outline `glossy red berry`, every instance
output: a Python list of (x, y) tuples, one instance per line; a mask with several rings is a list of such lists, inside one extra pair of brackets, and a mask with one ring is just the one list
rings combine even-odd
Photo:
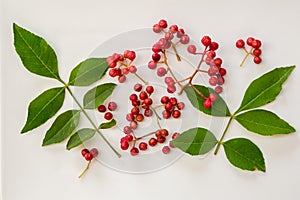
[(130, 128), (132, 129), (136, 129), (138, 127), (138, 123), (135, 121), (131, 121), (130, 124)]
[(113, 118), (113, 114), (111, 112), (107, 112), (104, 114), (104, 118), (107, 120), (111, 120)]
[(83, 157), (88, 153), (90, 153), (88, 149), (84, 148), (86, 149), (82, 149), (81, 153)]
[(172, 117), (175, 118), (179, 118), (181, 116), (181, 112), (178, 110), (174, 110), (172, 113)]
[(129, 67), (129, 71), (132, 73), (136, 73), (137, 71), (137, 70), (136, 66), (132, 65)]
[(142, 85), (142, 84), (136, 83), (138, 84), (135, 84), (133, 89), (135, 90), (133, 91), (140, 92), (141, 91), (143, 86)]
[(262, 61), (261, 57), (257, 56), (255, 56), (253, 60), (255, 62), (253, 63), (260, 64)]
[(169, 154), (171, 150), (169, 146), (165, 146), (162, 148), (162, 152), (165, 154)]
[(194, 45), (190, 45), (187, 47), (187, 51), (192, 54), (195, 54), (196, 52), (196, 46)]
[(260, 56), (262, 52), (261, 49), (254, 49), (253, 52), (252, 52), (254, 56)]
[(84, 155), (84, 157), (87, 161), (91, 161), (93, 159), (93, 155), (90, 153), (88, 153)]
[(214, 60), (214, 64), (217, 66), (221, 66), (222, 64), (222, 59), (220, 58), (215, 58)]
[(159, 51), (161, 50), (157, 44), (154, 44), (152, 48), (152, 51), (155, 53), (161, 52)]
[(124, 83), (126, 81), (126, 77), (127, 76), (123, 75), (118, 77), (118, 80), (120, 83)]
[(165, 119), (169, 119), (171, 116), (171, 112), (167, 110), (164, 110), (162, 113), (163, 118)]
[(226, 74), (226, 69), (225, 68), (221, 68), (219, 69), (219, 73), (221, 76), (225, 76)]
[(165, 104), (164, 108), (169, 111), (171, 111), (173, 109), (173, 105), (169, 102), (166, 104)]
[(209, 51), (207, 54), (207, 56), (209, 59), (213, 59), (216, 55), (215, 51), (211, 51), (213, 50)]
[(151, 98), (148, 98), (144, 100), (143, 104), (147, 105), (148, 106), (152, 105), (153, 102)]
[(151, 117), (153, 115), (153, 111), (150, 109), (145, 109), (144, 114), (144, 116), (149, 117)]
[(248, 44), (246, 45), (252, 46), (252, 41), (253, 43), (254, 39), (253, 37), (248, 37), (246, 43)]
[(141, 142), (139, 145), (139, 149), (142, 151), (143, 151), (147, 150), (148, 146), (149, 145), (145, 142)]
[(205, 36), (201, 39), (201, 43), (205, 46), (207, 47), (208, 46), (211, 44), (211, 38), (209, 36)]
[(182, 35), (182, 37), (180, 39), (180, 43), (184, 44), (188, 44), (190, 40), (190, 39), (188, 35)]
[(122, 150), (127, 150), (129, 147), (129, 143), (126, 141), (122, 141), (120, 146)]
[(218, 94), (222, 93), (223, 89), (222, 86), (217, 86), (216, 88), (215, 86), (215, 90)]
[(151, 138), (151, 140), (150, 138), (148, 142), (149, 146), (153, 146), (152, 147), (156, 145), (157, 144), (157, 140), (155, 138)]
[(134, 115), (132, 113), (128, 113), (126, 116), (126, 120), (129, 121), (134, 121)]
[(138, 115), (140, 111), (139, 108), (135, 107), (131, 109), (131, 113), (134, 115)]
[(242, 48), (246, 45), (245, 44), (244, 40), (240, 39), (236, 41), (236, 47), (238, 48)]
[(177, 104), (177, 99), (175, 97), (171, 97), (169, 100), (170, 103), (174, 106), (178, 105)]
[(103, 112), (102, 113), (106, 111), (106, 106), (104, 105), (99, 105), (101, 106), (97, 106), (99, 107), (97, 108), (99, 112)]
[(159, 26), (164, 29), (165, 28), (167, 28), (168, 24), (167, 26), (167, 21), (163, 19), (161, 19), (158, 23)]
[(261, 41), (259, 40), (253, 40), (251, 46), (255, 49), (257, 49), (261, 47)]
[(117, 104), (114, 102), (109, 102), (108, 105), (108, 110), (113, 111), (115, 111), (117, 108)]
[(144, 120), (144, 116), (142, 114), (138, 114), (136, 117), (136, 121), (141, 122)]
[(141, 91), (139, 95), (139, 98), (142, 100), (144, 100), (148, 98), (148, 94), (144, 91)]
[(125, 134), (129, 134), (132, 133), (132, 129), (128, 126), (124, 126), (123, 131)]
[(178, 26), (176, 25), (172, 25), (169, 27), (169, 31), (172, 33), (176, 33), (178, 30)]
[(152, 59), (154, 62), (158, 62), (159, 61), (161, 57), (160, 54), (156, 53), (155, 53), (153, 54), (152, 55)]
[(96, 158), (97, 157), (99, 153), (97, 149), (98, 148), (92, 148), (90, 151), (91, 155), (92, 153), (93, 158)]
[(219, 48), (219, 44), (215, 42), (211, 42), (210, 46), (209, 44), (209, 49), (213, 51), (217, 50)]
[(163, 136), (159, 136), (157, 139), (157, 142), (160, 143), (164, 143), (166, 140), (167, 139)]
[(138, 100), (138, 96), (135, 94), (131, 94), (129, 97), (130, 100), (133, 101), (137, 101)]
[(173, 140), (180, 135), (179, 134), (178, 132), (174, 132), (172, 135), (172, 140)]
[(148, 86), (146, 87), (146, 91), (150, 96), (154, 91), (154, 90), (153, 86)]
[(160, 135), (166, 137), (170, 134), (169, 133), (167, 129), (162, 129), (160, 131), (159, 129), (159, 133), (162, 134)]
[(133, 61), (136, 57), (136, 53), (134, 51), (130, 51), (128, 52), (126, 57), (130, 60)]
[(130, 150), (130, 154), (133, 156), (137, 156), (139, 153), (139, 152), (138, 148), (134, 147)]
[(159, 33), (163, 30), (162, 29), (159, 25), (160, 24), (154, 24), (153, 26), (153, 30), (155, 33)]
[(208, 109), (211, 108), (212, 104), (212, 103), (211, 99), (207, 98), (204, 102), (203, 104), (204, 108)]
[(209, 84), (213, 86), (217, 85), (218, 81), (217, 77), (213, 77), (215, 76), (211, 77), (210, 76), (209, 83)]
[(149, 60), (148, 67), (150, 69), (156, 69), (157, 66), (156, 61), (155, 63), (152, 59), (150, 62)]
[(167, 70), (163, 67), (161, 67), (157, 69), (157, 74), (159, 77), (163, 77), (167, 72)]
[(176, 87), (173, 85), (169, 85), (167, 88), (167, 92), (172, 94), (173, 93), (176, 91)]
[(167, 96), (163, 96), (161, 99), (161, 103), (164, 104), (165, 104), (169, 102), (169, 97)]
[(177, 103), (177, 107), (179, 110), (183, 110), (185, 106), (186, 105), (182, 102), (178, 102), (180, 103)]

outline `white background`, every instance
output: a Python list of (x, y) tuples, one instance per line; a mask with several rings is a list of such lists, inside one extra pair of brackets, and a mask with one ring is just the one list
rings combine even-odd
[[(281, 1), (235, 1), (231, 0), (223, 1), (187, 1), (156, 0), (146, 1), (110, 1), (40, 0), (1, 0), (1, 7), (1, 108), (2, 194), (3, 200), (18, 200), (87, 199), (91, 200), (102, 199), (191, 199), (229, 199), (236, 200), (269, 199), (278, 200), (282, 199), (295, 200), (300, 197), (300, 138), (298, 134), (268, 138), (249, 133), (234, 122), (226, 138), (241, 136), (249, 138), (261, 148), (265, 157), (267, 168), (267, 173), (241, 171), (231, 166), (226, 159), (223, 150), (216, 156), (209, 155), (205, 160), (201, 160), (185, 156), (168, 168), (151, 174), (137, 175), (123, 174), (107, 168), (96, 162), (81, 181), (76, 178), (85, 165), (77, 150), (66, 152), (63, 145), (56, 145), (46, 148), (40, 147), (47, 125), (24, 135), (19, 134), (26, 117), (28, 103), (42, 91), (49, 87), (57, 85), (55, 81), (33, 75), (26, 71), (15, 52), (13, 46), (12, 23), (14, 22), (44, 37), (57, 52), (62, 78), (66, 80), (71, 69), (79, 62), (87, 57), (92, 50), (102, 42), (119, 33), (139, 28), (150, 27), (161, 18), (166, 18), (172, 23), (177, 23), (186, 29), (194, 39), (199, 39), (204, 34), (209, 34), (222, 44), (220, 51), (228, 71), (226, 78), (226, 97), (229, 106), (232, 110), (238, 107), (245, 89), (252, 79), (277, 66), (300, 65), (299, 47), (300, 43), (299, 10), (300, 4), (297, 0)], [(299, 126), (300, 101), (299, 88), (299, 69), (297, 68), (283, 87), (283, 91), (276, 101), (266, 107), (285, 119), (298, 130)], [(238, 65), (242, 57), (242, 52), (234, 47), (235, 39), (253, 36), (263, 39), (263, 64), (257, 66), (248, 60), (244, 68), (239, 68)]]

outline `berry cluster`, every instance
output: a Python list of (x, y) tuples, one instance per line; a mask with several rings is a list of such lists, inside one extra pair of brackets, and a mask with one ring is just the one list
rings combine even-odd
[(169, 98), (168, 96), (164, 96), (161, 98), (161, 102), (164, 106), (164, 111), (163, 109), (162, 114), (163, 118), (168, 119), (172, 116), (174, 118), (178, 118), (182, 115), (181, 114), (180, 110), (183, 110), (185, 105), (183, 102), (177, 102), (177, 99), (174, 97)]
[[(179, 44), (188, 44), (190, 40), (189, 36), (185, 33), (184, 29), (180, 28), (179, 29), (177, 25), (171, 25), (168, 30), (166, 30), (168, 26), (167, 21), (163, 19), (161, 19), (158, 23), (153, 25), (153, 31), (156, 33), (164, 33), (164, 37), (161, 38), (153, 45), (152, 50), (153, 52), (151, 61), (149, 61), (148, 66), (149, 69), (157, 69), (157, 74), (159, 77), (163, 77), (167, 74), (170, 69), (167, 63), (165, 51), (171, 47), (172, 47), (176, 54), (178, 60), (180, 61), (180, 59), (179, 55), (178, 55), (175, 47)], [(170, 93), (174, 93), (176, 90), (175, 83), (174, 79), (170, 77), (166, 77), (167, 91)], [(167, 68), (163, 67), (156, 68), (158, 67), (157, 66), (159, 64), (165, 64)], [(163, 61), (161, 61), (162, 56), (163, 57)], [(175, 41), (175, 38), (177, 38), (177, 41)]]
[(78, 178), (81, 178), (89, 168), (92, 160), (97, 157), (99, 153), (97, 149), (95, 148), (93, 148), (89, 150), (85, 148), (83, 150), (82, 148), (81, 155), (86, 159), (84, 160), (88, 161), (88, 163), (86, 167), (83, 171), (79, 176)]
[[(104, 113), (105, 113), (104, 116), (105, 119), (108, 120), (112, 120), (113, 116), (112, 112), (108, 112), (111, 111), (115, 111), (117, 109), (117, 105), (116, 103), (112, 101), (113, 102), (109, 102), (107, 108), (106, 107), (104, 104), (101, 105), (97, 108), (99, 112)], [(109, 111), (106, 110), (108, 109)]]
[(134, 73), (134, 75), (137, 71), (137, 70), (136, 66), (132, 65), (132, 63), (136, 57), (136, 53), (134, 51), (126, 50), (125, 50), (122, 56), (122, 54), (115, 53), (107, 58), (106, 60), (109, 67), (110, 68), (112, 68), (109, 71), (109, 76), (114, 77), (118, 77), (118, 81), (121, 83), (125, 82), (126, 80), (126, 75), (130, 73)]
[(261, 57), (262, 51), (260, 48), (262, 46), (262, 42), (259, 40), (252, 37), (248, 37), (246, 41), (247, 45), (251, 47), (249, 51), (245, 48), (245, 43), (243, 39), (240, 39), (236, 41), (236, 47), (244, 50), (246, 54), (243, 60), (240, 65), (240, 66), (244, 66), (243, 65), (248, 56), (251, 55), (253, 56), (253, 62), (256, 64), (260, 64), (262, 61)]
[[(216, 52), (220, 45), (216, 42), (212, 41), (210, 37), (208, 36), (203, 36), (201, 40), (201, 42), (204, 47), (204, 51), (202, 52), (197, 52), (197, 49), (195, 45), (190, 45), (187, 47), (187, 51), (191, 54), (197, 55), (201, 55), (202, 56), (198, 71), (203, 72), (208, 72), (206, 73), (210, 76), (209, 81), (210, 85), (215, 87), (215, 91), (220, 94), (223, 90), (222, 85), (223, 85), (225, 80), (224, 77), (226, 74), (226, 69), (221, 67), (221, 66), (223, 62), (221, 58), (217, 57), (216, 56)], [(208, 71), (200, 70), (200, 68), (201, 62), (205, 62), (209, 67)]]

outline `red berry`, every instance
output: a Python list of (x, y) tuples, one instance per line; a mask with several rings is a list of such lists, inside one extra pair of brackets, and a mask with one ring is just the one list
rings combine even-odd
[(182, 102), (178, 102), (180, 103), (177, 103), (177, 107), (179, 110), (183, 110), (185, 106), (186, 105)]
[(142, 103), (140, 103), (140, 100), (136, 100), (138, 101), (134, 101), (130, 102), (133, 104), (131, 105), (135, 107), (138, 106)]
[(214, 60), (214, 64), (217, 66), (221, 66), (222, 64), (222, 59), (220, 58), (215, 58)]
[(174, 106), (178, 105), (177, 104), (177, 99), (175, 97), (171, 97), (169, 100), (170, 103)]
[(261, 49), (254, 49), (253, 52), (252, 52), (254, 56), (260, 56), (262, 52)]
[(172, 113), (173, 118), (179, 118), (181, 116), (181, 112), (178, 110), (174, 110)]
[(129, 67), (129, 71), (132, 73), (136, 73), (137, 71), (137, 70), (136, 66), (132, 65)]
[(129, 134), (132, 133), (132, 129), (128, 126), (124, 126), (123, 131), (125, 134)]
[(148, 145), (146, 144), (148, 143), (142, 142), (139, 144), (139, 149), (143, 151), (147, 150)]
[(205, 46), (207, 47), (208, 46), (211, 44), (211, 38), (209, 36), (205, 36), (201, 39), (201, 43)]
[(203, 104), (204, 108), (208, 109), (211, 108), (212, 104), (212, 102), (208, 97), (204, 102)]
[(148, 98), (148, 95), (145, 91), (141, 91), (139, 95), (139, 98), (142, 100), (146, 100), (144, 99)]
[(109, 102), (108, 105), (108, 109), (111, 111), (115, 111), (117, 108), (117, 104), (114, 102)]
[(157, 142), (160, 143), (164, 143), (166, 140), (167, 139), (163, 136), (159, 136), (157, 139)]
[(179, 134), (178, 132), (174, 132), (172, 135), (172, 138), (173, 140), (180, 135)]
[(170, 140), (169, 145), (171, 148), (175, 148), (175, 147)]
[(181, 38), (185, 33), (184, 29), (180, 28), (180, 30), (179, 28), (176, 36), (179, 38)]
[(126, 77), (127, 76), (123, 75), (118, 77), (118, 80), (120, 83), (124, 83), (126, 81)]
[(187, 47), (187, 51), (192, 54), (195, 54), (196, 52), (196, 46), (194, 45), (190, 45)]
[(165, 154), (169, 154), (171, 150), (169, 146), (165, 146), (162, 148), (162, 152)]
[(99, 153), (97, 149), (96, 148), (92, 148), (90, 151), (91, 155), (92, 153), (93, 158), (97, 157)]
[(217, 86), (216, 88), (215, 86), (215, 90), (218, 94), (222, 93), (223, 89), (221, 86)]
[(155, 33), (159, 33), (163, 30), (162, 29), (159, 25), (160, 24), (154, 24), (153, 26), (153, 30)]
[(151, 138), (150, 140), (149, 138), (148, 144), (153, 147), (154, 146), (157, 144), (157, 140), (155, 138)]
[(217, 50), (219, 46), (219, 44), (215, 42), (211, 42), (210, 46), (209, 44), (209, 49), (213, 51)]
[(133, 89), (135, 90), (133, 91), (140, 92), (142, 89), (142, 84), (136, 83), (138, 84), (135, 84)]
[(166, 137), (170, 134), (169, 133), (167, 129), (163, 129), (159, 130), (159, 131), (161, 135), (162, 136)]
[(129, 121), (133, 121), (134, 119), (134, 115), (132, 113), (128, 113), (126, 116), (126, 120)]
[(188, 35), (184, 35), (180, 38), (180, 42), (183, 44), (188, 44), (190, 40), (190, 39)]
[(171, 116), (171, 112), (167, 110), (164, 110), (162, 113), (163, 118), (165, 119), (169, 119)]
[(209, 94), (209, 97), (208, 98), (213, 102), (217, 99), (217, 95), (213, 93)]
[(129, 142), (133, 141), (133, 136), (130, 134), (128, 134), (124, 137), (125, 141)]
[(208, 72), (209, 76), (212, 76), (217, 75), (215, 74), (219, 72), (219, 68), (218, 67), (213, 65), (212, 67), (211, 65)]
[(173, 85), (169, 85), (167, 88), (167, 92), (170, 93), (174, 93), (176, 91), (176, 87)]
[(213, 59), (216, 55), (215, 51), (212, 51), (212, 50), (208, 52), (207, 55), (208, 58)]
[(138, 109), (140, 108), (135, 107), (131, 109), (131, 113), (134, 115), (138, 115), (140, 110)]
[(262, 61), (261, 57), (257, 56), (255, 56), (253, 60), (255, 62), (253, 63), (260, 64)]
[(136, 117), (136, 121), (140, 122), (144, 120), (144, 116), (142, 114), (138, 114)]
[(83, 157), (88, 153), (89, 153), (89, 150), (85, 148), (86, 149), (82, 149), (81, 153)]
[(245, 44), (244, 40), (240, 39), (236, 41), (236, 47), (238, 48), (242, 48), (246, 45)]
[(169, 97), (165, 96), (164, 95), (161, 99), (161, 103), (164, 104), (168, 103), (169, 101)]
[(176, 33), (178, 30), (178, 26), (176, 25), (172, 25), (169, 27), (169, 31), (172, 33)]
[(138, 148), (134, 147), (130, 150), (130, 154), (133, 156), (135, 156), (139, 154), (139, 152)]
[(93, 159), (93, 155), (90, 153), (88, 153), (84, 155), (84, 157), (87, 161), (91, 161)]
[(218, 79), (217, 78), (213, 76), (214, 77), (210, 77), (209, 82), (209, 84), (213, 86), (217, 85), (218, 81)]
[(127, 150), (129, 147), (129, 143), (126, 141), (122, 141), (120, 146), (121, 146), (122, 151), (123, 150)]
[(135, 129), (139, 126), (138, 125), (136, 121), (131, 121), (130, 123), (130, 127), (131, 129)]
[(220, 85), (224, 84), (225, 80), (224, 77), (218, 77), (217, 82), (218, 85)]
[(226, 74), (226, 69), (225, 68), (221, 68), (219, 69), (219, 73), (221, 76), (225, 76)]
[(252, 41), (253, 43), (254, 39), (253, 37), (248, 37), (246, 43), (248, 44), (246, 45), (252, 46)]
[(99, 107), (97, 108), (99, 112), (105, 112), (106, 110), (106, 109), (105, 105), (99, 105), (101, 106), (97, 106)]
[(107, 120), (111, 120), (113, 118), (113, 114), (111, 112), (107, 112), (104, 114), (104, 118)]
[(150, 69), (156, 69), (157, 65), (152, 59), (150, 62), (149, 60), (148, 67)]
[(148, 98), (144, 100), (143, 104), (148, 105), (148, 106), (152, 105), (153, 102), (151, 98)]
[(109, 68), (113, 68), (116, 67), (117, 63), (115, 62), (110, 62), (109, 64)]
[(167, 28), (168, 24), (167, 26), (167, 21), (163, 19), (161, 19), (158, 23), (159, 26), (164, 29), (165, 28)]
[(157, 74), (159, 77), (163, 77), (167, 72), (167, 70), (163, 67), (161, 67), (157, 69)]
[(134, 51), (130, 51), (128, 52), (126, 57), (130, 60), (133, 61), (136, 57), (136, 53)]
[(156, 53), (160, 52), (160, 49), (158, 45), (156, 44), (154, 44), (152, 48), (152, 50), (155, 54)]
[(129, 72), (129, 68), (123, 68), (122, 70), (122, 74), (125, 75), (127, 75)]
[(261, 41), (259, 40), (253, 40), (251, 46), (256, 49), (260, 48), (261, 46)]
[(109, 76), (114, 77), (116, 77), (118, 74), (116, 69), (114, 68), (112, 69), (110, 69), (109, 72)]
[(131, 94), (129, 97), (130, 100), (133, 101), (137, 101), (138, 100), (138, 96), (135, 94)]
[(144, 114), (146, 117), (151, 117), (153, 115), (153, 111), (150, 109), (145, 109)]
[(166, 32), (165, 35), (165, 39), (168, 40), (172, 40), (174, 37), (173, 33), (169, 32)]
[(160, 54), (156, 53), (155, 53), (153, 54), (152, 55), (152, 59), (154, 62), (158, 62), (159, 61), (161, 57)]
[(173, 105), (169, 102), (166, 104), (165, 104), (164, 108), (169, 111), (171, 111), (173, 109)]
[(153, 86), (148, 86), (146, 87), (146, 91), (150, 96), (154, 91), (154, 90)]

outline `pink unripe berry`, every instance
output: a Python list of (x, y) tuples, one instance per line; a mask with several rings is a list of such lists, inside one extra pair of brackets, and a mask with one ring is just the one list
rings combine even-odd
[(195, 54), (196, 52), (196, 46), (194, 45), (190, 45), (187, 47), (187, 51), (192, 54)]

